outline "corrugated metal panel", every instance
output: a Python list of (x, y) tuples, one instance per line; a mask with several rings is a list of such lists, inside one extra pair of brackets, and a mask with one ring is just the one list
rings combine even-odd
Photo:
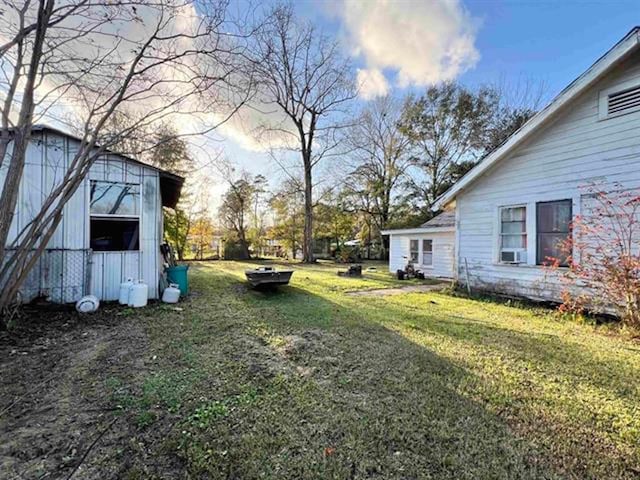
[[(44, 185), (43, 197), (46, 197), (58, 186), (63, 182), (68, 164), (67, 153), (67, 143), (65, 137), (48, 132), (44, 132), (43, 140), (44, 144), (44, 163), (43, 167)], [(48, 248), (65, 248), (64, 241), (64, 229), (72, 227), (64, 218), (49, 242)], [(71, 222), (75, 221), (71, 218)]]
[(137, 279), (141, 278), (141, 261), (140, 263), (141, 252), (134, 251), (130, 252), (94, 252), (92, 256), (91, 288), (90, 290), (92, 294), (105, 301), (113, 301), (118, 299), (120, 282), (121, 283), (128, 278)]
[(158, 201), (159, 195), (159, 177), (156, 171), (149, 169), (143, 169), (142, 186), (141, 190), (142, 196), (142, 204), (140, 234), (141, 241), (140, 245), (142, 252), (142, 278), (149, 286), (149, 294), (151, 298), (158, 298), (159, 260), (159, 247), (161, 240), (158, 230), (158, 215), (160, 214)]

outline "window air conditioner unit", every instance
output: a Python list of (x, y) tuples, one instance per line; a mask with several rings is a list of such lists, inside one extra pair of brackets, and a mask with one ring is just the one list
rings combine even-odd
[(501, 263), (515, 264), (526, 263), (526, 250), (522, 249), (503, 249), (500, 255), (500, 259)]

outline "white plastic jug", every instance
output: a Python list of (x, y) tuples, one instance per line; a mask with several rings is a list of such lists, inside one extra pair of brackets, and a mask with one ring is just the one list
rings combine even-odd
[(178, 285), (171, 283), (164, 291), (162, 297), (162, 301), (165, 303), (178, 303), (180, 296), (180, 290)]
[(99, 300), (96, 296), (92, 295), (87, 295), (78, 300), (76, 304), (76, 310), (80, 313), (92, 313), (96, 311), (99, 307)]
[(133, 284), (129, 290), (129, 301), (128, 306), (136, 308), (143, 307), (147, 305), (148, 297), (148, 286), (142, 281), (144, 280), (139, 280), (138, 283)]
[(119, 295), (119, 299), (118, 297), (119, 304), (124, 305), (128, 305), (129, 301), (129, 292), (130, 288), (134, 283), (132, 278), (127, 278), (127, 280), (120, 284)]

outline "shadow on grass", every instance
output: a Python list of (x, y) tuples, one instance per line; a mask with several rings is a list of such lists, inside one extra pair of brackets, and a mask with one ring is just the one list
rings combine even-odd
[[(347, 299), (340, 296), (334, 301), (300, 286), (290, 286), (276, 292), (246, 295), (245, 300), (257, 308), (271, 311), (270, 316), (263, 317), (274, 332), (292, 332), (321, 328), (338, 336), (329, 341), (334, 344), (327, 350), (339, 352), (339, 366), (333, 369), (335, 382), (340, 382), (340, 374), (347, 377), (354, 396), (373, 396), (372, 404), (384, 412), (385, 421), (401, 423), (405, 411), (428, 412), (427, 418), (414, 418), (415, 423), (404, 432), (410, 437), (433, 428), (432, 422), (437, 416), (447, 425), (448, 433), (464, 442), (479, 442), (484, 455), (495, 455), (491, 442), (484, 444), (486, 435), (494, 435), (507, 446), (511, 456), (519, 457), (520, 474), (527, 476), (533, 453), (528, 457), (522, 453), (523, 442), (510, 434), (500, 419), (460, 393), (470, 391), (464, 387), (477, 382), (489, 393), (495, 387), (466, 370), (464, 362), (455, 364), (397, 332), (397, 327), (417, 329), (436, 337), (447, 338), (461, 345), (472, 344), (479, 353), (487, 349), (508, 358), (511, 363), (539, 370), (556, 379), (557, 383), (551, 386), (561, 396), (572, 396), (572, 384), (592, 385), (631, 404), (637, 371), (617, 357), (555, 334), (531, 329), (524, 331), (498, 326), (494, 322), (424, 309), (424, 304), (409, 312), (406, 307), (379, 299)], [(640, 460), (637, 454), (626, 455), (624, 442), (620, 448), (610, 440), (608, 423), (623, 420), (625, 412), (620, 410), (611, 418), (586, 417), (564, 426), (557, 423), (573, 407), (570, 400), (559, 400), (552, 407), (532, 397), (533, 404), (517, 407), (531, 410), (519, 420), (527, 422), (533, 419), (536, 426), (532, 429), (544, 435), (545, 439), (536, 438), (533, 443), (543, 442), (548, 460), (561, 472), (580, 477), (617, 478), (632, 478)], [(315, 352), (304, 361), (315, 368), (326, 368), (314, 360), (328, 352)], [(543, 407), (552, 417), (535, 419), (534, 410)], [(456, 417), (465, 419), (465, 428), (456, 425)], [(520, 393), (512, 391), (513, 399), (522, 398)], [(595, 458), (577, 463), (577, 458)], [(509, 315), (509, 307), (504, 307), (504, 314)], [(340, 397), (331, 400), (340, 403)], [(504, 428), (500, 434), (495, 428)]]
[[(413, 342), (381, 323), (366, 319), (367, 311), (354, 304), (343, 305), (293, 285), (270, 291), (243, 290), (241, 277), (223, 272), (206, 272), (220, 301), (232, 295), (248, 308), (244, 334), (256, 336), (258, 341), (237, 344), (246, 351), (237, 353), (234, 360), (243, 373), (241, 382), (257, 387), (259, 401), (251, 408), (233, 411), (193, 437), (189, 462), (194, 473), (204, 473), (215, 476), (232, 473), (237, 478), (437, 478), (441, 479), (504, 478), (550, 478), (554, 476), (533, 445), (513, 434), (502, 420), (473, 399), (463, 394), (466, 385), (479, 381), (473, 375), (430, 350)], [(265, 384), (264, 378), (255, 379), (256, 363), (273, 364), (274, 359), (281, 362), (286, 376), (276, 375)], [(227, 452), (202, 463), (200, 455), (205, 447), (216, 452)], [(196, 283), (200, 286), (205, 279), (203, 275)]]

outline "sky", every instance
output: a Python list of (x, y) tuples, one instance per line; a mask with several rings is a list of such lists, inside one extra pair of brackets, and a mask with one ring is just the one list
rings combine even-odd
[[(544, 99), (548, 101), (585, 70), (618, 41), (635, 25), (640, 24), (640, 0), (573, 1), (369, 0), (304, 0), (295, 3), (297, 13), (340, 41), (345, 53), (353, 59), (360, 83), (360, 97), (353, 107), (361, 107), (369, 100), (383, 94), (402, 96), (409, 92), (421, 93), (430, 84), (454, 79), (472, 88), (482, 84), (500, 82), (513, 85), (523, 81), (544, 86)], [(278, 166), (266, 155), (245, 139), (237, 126), (230, 127), (216, 136), (227, 157), (249, 171), (264, 174), (276, 184), (278, 177)], [(223, 185), (216, 189), (218, 195), (223, 189)]]
[[(543, 97), (548, 101), (592, 64), (636, 25), (640, 25), (640, 0), (554, 1), (441, 0), (292, 0), (297, 15), (314, 25), (326, 35), (339, 41), (344, 55), (352, 60), (359, 85), (359, 98), (352, 103), (355, 112), (378, 96), (387, 94), (402, 98), (408, 93), (421, 94), (428, 86), (445, 81), (457, 81), (471, 89), (486, 84), (516, 85), (523, 82), (544, 86)], [(255, 110), (245, 109), (242, 115), (236, 116), (213, 133), (191, 141), (195, 159), (203, 164), (218, 152), (245, 170), (268, 177), (272, 191), (284, 176), (279, 166), (251, 134), (251, 130), (264, 121)], [(192, 26), (199, 24), (198, 0), (188, 5), (173, 19), (177, 31), (189, 32)], [(212, 212), (216, 210), (229, 179), (208, 177), (201, 167)], [(231, 10), (239, 14), (267, 9), (278, 0), (229, 0)], [(142, 38), (155, 22), (129, 22), (123, 28)], [(176, 121), (178, 129), (194, 130), (189, 121)], [(221, 112), (210, 112), (213, 118)]]

